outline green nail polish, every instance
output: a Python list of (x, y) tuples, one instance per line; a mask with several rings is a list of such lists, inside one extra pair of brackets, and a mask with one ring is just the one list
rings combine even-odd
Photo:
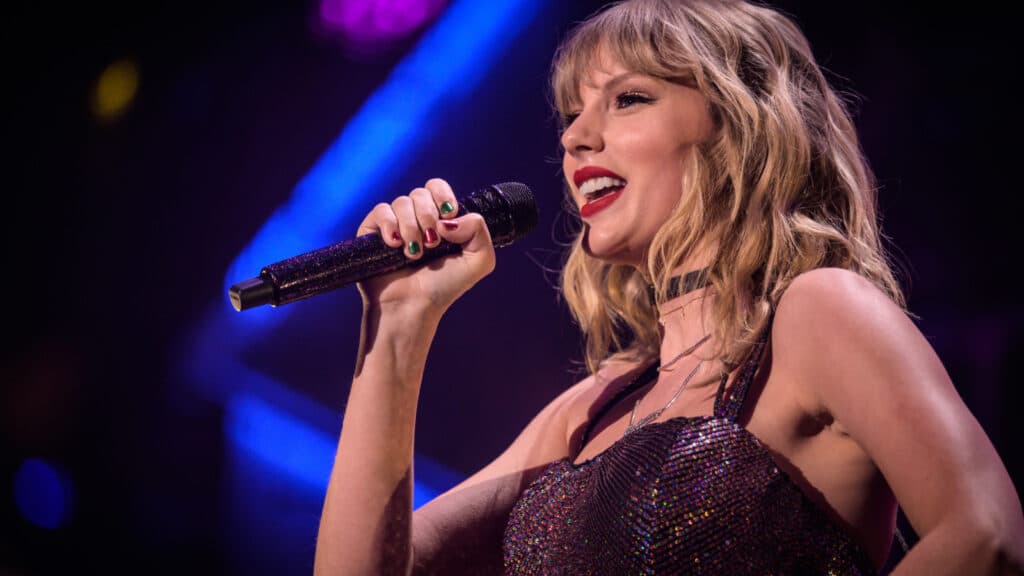
[(415, 255), (419, 253), (420, 249), (419, 243), (415, 241), (408, 242), (408, 251), (410, 255)]
[(444, 201), (440, 207), (440, 214), (445, 215), (453, 211), (454, 209), (453, 205), (450, 202)]

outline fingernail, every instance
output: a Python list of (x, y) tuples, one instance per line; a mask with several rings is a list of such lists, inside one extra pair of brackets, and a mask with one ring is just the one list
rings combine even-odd
[(396, 231), (392, 233), (392, 239), (397, 241), (401, 241), (402, 239), (401, 235)]
[(420, 249), (419, 243), (415, 241), (410, 241), (408, 244), (408, 251), (410, 255), (415, 255), (419, 253)]
[(426, 243), (431, 244), (437, 242), (438, 238), (436, 230), (432, 228), (428, 228), (425, 232), (425, 237)]
[(452, 212), (454, 210), (454, 206), (450, 202), (446, 201), (440, 205), (440, 211), (441, 215), (445, 215)]
[(442, 221), (441, 224), (448, 230), (454, 230), (458, 229), (459, 225), (460, 224), (456, 221)]

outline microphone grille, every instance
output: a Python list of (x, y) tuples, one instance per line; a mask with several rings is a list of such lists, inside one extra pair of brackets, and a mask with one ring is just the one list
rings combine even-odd
[(494, 238), (495, 245), (506, 245), (525, 236), (535, 228), (539, 217), (539, 213), (536, 201), (529, 187), (519, 182), (504, 182), (492, 186), (504, 199), (507, 205), (507, 214), (509, 218), (509, 228), (502, 238)]

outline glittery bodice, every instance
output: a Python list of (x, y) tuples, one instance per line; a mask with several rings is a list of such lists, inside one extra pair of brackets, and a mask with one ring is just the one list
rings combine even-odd
[[(504, 537), (505, 571), (509, 575), (763, 574), (875, 574), (874, 568), (864, 551), (780, 470), (763, 444), (735, 421), (765, 345), (767, 329), (752, 351), (727, 395), (720, 387), (713, 416), (676, 418), (651, 424), (625, 436), (591, 460), (575, 466), (569, 458), (555, 461), (523, 492), (514, 507)], [(647, 383), (653, 377), (653, 366), (634, 382)]]

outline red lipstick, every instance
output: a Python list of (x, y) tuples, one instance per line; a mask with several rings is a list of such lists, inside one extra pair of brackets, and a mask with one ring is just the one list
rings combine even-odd
[[(624, 186), (597, 197), (589, 196), (583, 196), (584, 203), (580, 208), (581, 217), (588, 218), (607, 208), (620, 197), (625, 187)], [(625, 182), (624, 178), (611, 171), (599, 166), (586, 166), (574, 172), (573, 179), (578, 192), (584, 183), (595, 178), (609, 178)]]
[(621, 188), (613, 192), (605, 195), (593, 201), (585, 203), (580, 209), (581, 217), (588, 218), (596, 214), (610, 205), (621, 196), (624, 189)]
[(599, 166), (586, 166), (574, 172), (573, 176), (573, 180), (578, 190), (582, 183), (589, 179), (599, 177), (609, 177), (624, 180), (624, 178), (611, 171)]

